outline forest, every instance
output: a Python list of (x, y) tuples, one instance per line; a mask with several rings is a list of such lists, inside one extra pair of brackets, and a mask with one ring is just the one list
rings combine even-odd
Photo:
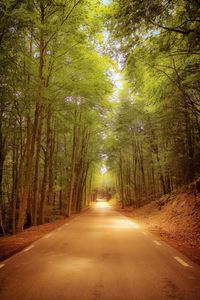
[(0, 4), (0, 192), (0, 234), (19, 232), (28, 227), (48, 222), (77, 213), (87, 207), (96, 194), (97, 176), (103, 176), (102, 169), (109, 172), (112, 179), (107, 187), (112, 196), (117, 195), (123, 207), (133, 204), (139, 207), (144, 203), (151, 202), (200, 177), (200, 0), (130, 0), (126, 1), (72, 0), (3, 0)]

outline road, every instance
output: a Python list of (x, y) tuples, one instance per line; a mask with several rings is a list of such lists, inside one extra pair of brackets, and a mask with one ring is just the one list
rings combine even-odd
[(100, 202), (91, 209), (34, 243), (26, 249), (0, 264), (0, 300), (7, 300), (66, 300), (151, 300), (174, 299), (196, 300), (200, 299), (200, 268), (183, 255), (140, 227), (133, 221), (115, 211), (104, 202)]

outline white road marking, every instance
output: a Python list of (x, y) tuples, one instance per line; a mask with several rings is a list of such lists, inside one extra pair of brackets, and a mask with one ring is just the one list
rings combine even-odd
[(52, 234), (48, 234), (43, 238), (46, 239), (47, 239), (52, 236)]
[(6, 265), (4, 264), (0, 264), (0, 269), (4, 267)]
[(159, 246), (161, 246), (161, 243), (155, 240), (154, 243)]
[(188, 264), (183, 260), (179, 257), (175, 257), (173, 258), (179, 262), (179, 263), (185, 267), (189, 267), (189, 264)]
[(30, 246), (23, 250), (23, 252), (26, 252), (30, 250), (35, 246), (33, 245)]

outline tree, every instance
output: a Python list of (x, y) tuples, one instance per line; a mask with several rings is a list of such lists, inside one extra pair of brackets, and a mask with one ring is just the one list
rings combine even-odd
[[(36, 225), (55, 218), (57, 214), (64, 215), (79, 211), (87, 204), (87, 200), (92, 171), (96, 161), (95, 157), (97, 153), (95, 131), (103, 123), (99, 116), (107, 107), (107, 96), (112, 88), (106, 73), (109, 66), (109, 61), (101, 50), (102, 32), (101, 4), (97, 1), (73, 1), (40, 1), (18, 2), (8, 1), (1, 6), (2, 19), (1, 46), (3, 51), (1, 72), (3, 76), (1, 85), (2, 93), (1, 109), (0, 160), (1, 223), (2, 230), (4, 221), (6, 232), (12, 228), (13, 233), (31, 225)], [(13, 219), (10, 227), (10, 219)]]
[(199, 68), (198, 64), (199, 46), (199, 22), (198, 18), (199, 4), (195, 1), (170, 1), (166, 2), (150, 1), (143, 3), (139, 1), (128, 1), (125, 6), (119, 1), (114, 1), (114, 5), (110, 6), (108, 15), (113, 14), (113, 19), (107, 20), (108, 28), (112, 29), (112, 36), (111, 45), (120, 49), (125, 77), (128, 83), (120, 97), (120, 105), (118, 111), (118, 118), (115, 125), (116, 131), (116, 140), (120, 151), (118, 156), (119, 166), (119, 182), (123, 183), (123, 196), (128, 204), (134, 201), (138, 204), (143, 200), (154, 199), (162, 194), (169, 193), (172, 189), (191, 181), (199, 175), (199, 99), (198, 92), (199, 80), (198, 76)]

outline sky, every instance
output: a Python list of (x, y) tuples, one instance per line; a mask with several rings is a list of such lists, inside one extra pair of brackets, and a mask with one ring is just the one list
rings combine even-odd
[(105, 4), (109, 4), (110, 2), (110, 0), (103, 0), (101, 1)]

